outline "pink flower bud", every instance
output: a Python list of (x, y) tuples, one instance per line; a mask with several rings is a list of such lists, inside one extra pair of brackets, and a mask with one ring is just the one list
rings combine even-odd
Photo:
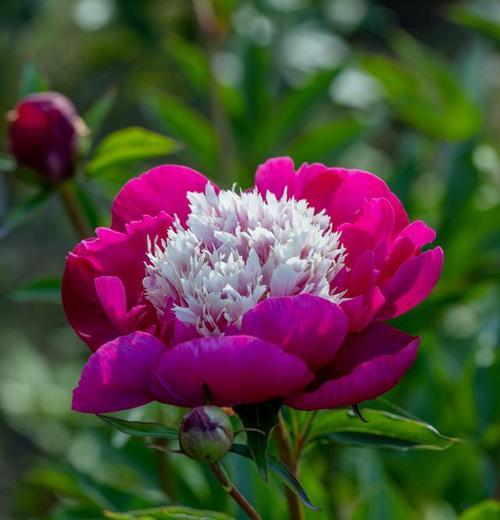
[(54, 92), (43, 92), (29, 95), (22, 99), (7, 115), (9, 127), (10, 150), (20, 165), (33, 169), (49, 182), (57, 182), (69, 177), (74, 173), (78, 152), (79, 138), (87, 133), (87, 129), (71, 101), (61, 94)]
[(221, 458), (228, 452), (232, 445), (233, 439), (233, 432), (231, 422), (229, 417), (221, 408), (214, 406), (199, 406), (190, 411), (183, 419), (179, 434), (179, 439), (182, 450), (188, 456), (193, 459), (210, 463), (215, 462)]

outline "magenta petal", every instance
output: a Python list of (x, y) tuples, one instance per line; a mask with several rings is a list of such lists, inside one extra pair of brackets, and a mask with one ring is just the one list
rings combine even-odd
[(366, 201), (375, 198), (386, 198), (394, 212), (394, 231), (398, 232), (408, 225), (408, 217), (401, 202), (390, 190), (383, 180), (368, 172), (357, 170), (351, 170), (339, 168), (329, 168), (321, 164), (303, 164), (297, 172), (296, 191), (296, 198), (306, 198), (311, 205), (318, 210), (325, 209), (332, 219), (335, 228), (346, 222), (352, 223), (358, 216)]
[(209, 389), (213, 404), (221, 406), (230, 406), (262, 402), (275, 398), (284, 397), (301, 389), (313, 379), (313, 375), (299, 358), (286, 353), (278, 347), (253, 337), (245, 336), (221, 336), (200, 338), (180, 344), (164, 354), (156, 371), (152, 392), (158, 401), (180, 406), (197, 406), (205, 403), (204, 384)]
[[(169, 215), (163, 213), (155, 217), (146, 217), (141, 221), (135, 222), (127, 227), (126, 234), (106, 228), (100, 228), (96, 230), (97, 237), (80, 242), (68, 256), (62, 283), (62, 301), (68, 320), (79, 336), (94, 350), (104, 343), (124, 333), (123, 322), (111, 308), (123, 297), (118, 283), (122, 284), (129, 310), (136, 306), (142, 293), (142, 283), (145, 273), (144, 263), (146, 259), (148, 239), (153, 240), (158, 236), (165, 237), (173, 219)], [(119, 278), (120, 282), (108, 282), (101, 286), (102, 282), (96, 283), (96, 279), (103, 276)]]
[(349, 318), (349, 332), (356, 332), (361, 330), (374, 320), (374, 316), (378, 313), (385, 303), (385, 299), (379, 288), (375, 286), (365, 294), (357, 296), (350, 300), (348, 299), (341, 304), (342, 308), (346, 313)]
[(62, 288), (61, 292), (63, 305), (68, 321), (82, 340), (86, 342), (93, 351), (101, 345), (121, 334), (109, 317), (102, 305), (96, 291), (95, 280), (99, 275), (111, 275), (115, 269), (100, 259), (108, 256), (108, 251), (121, 247), (126, 240), (125, 236), (120, 234), (122, 239), (118, 242), (106, 241), (98, 239), (91, 239), (81, 242), (67, 257), (66, 266), (62, 281)]
[(102, 276), (95, 279), (95, 287), (97, 295), (103, 309), (107, 315), (114, 327), (124, 333), (126, 328), (127, 310), (125, 290), (123, 284), (119, 278), (115, 276)]
[(305, 163), (300, 166), (297, 175), (295, 198), (306, 199), (311, 206), (317, 211), (325, 209), (332, 219), (335, 226), (337, 221), (334, 215), (328, 211), (336, 192), (343, 180), (335, 168), (328, 168), (322, 164), (318, 163), (309, 164)]
[(400, 236), (392, 242), (389, 253), (382, 264), (382, 277), (379, 281), (381, 282), (393, 276), (395, 273), (403, 263), (415, 255), (416, 249), (415, 245), (412, 240), (405, 236)]
[(363, 295), (360, 295), (347, 299), (341, 303), (341, 307), (349, 318), (350, 328), (352, 331), (352, 322), (357, 322), (363, 317), (359, 315), (363, 313), (362, 312), (364, 307), (365, 299)]
[(152, 169), (126, 183), (115, 198), (112, 208), (112, 228), (123, 231), (127, 223), (143, 219), (144, 215), (155, 216), (164, 211), (172, 216), (177, 215), (183, 223), (189, 211), (186, 195), (189, 191), (198, 192), (203, 192), (208, 181), (202, 174), (188, 167), (176, 165), (163, 165)]
[(347, 266), (352, 267), (361, 255), (373, 249), (374, 245), (373, 237), (365, 230), (349, 223), (340, 224), (338, 231), (341, 231), (341, 242), (347, 250), (346, 261)]
[(428, 296), (436, 284), (439, 278), (443, 264), (444, 256), (443, 250), (439, 247), (428, 251), (405, 261), (386, 285), (382, 289), (386, 300), (386, 304), (381, 311), (377, 318), (382, 320), (396, 317), (416, 306)]
[(327, 210), (334, 220), (336, 224), (343, 222), (353, 222), (366, 201), (372, 198), (384, 198), (388, 200), (394, 211), (394, 215), (395, 231), (399, 231), (408, 225), (408, 217), (402, 204), (399, 200), (390, 190), (383, 180), (376, 176), (368, 172), (357, 170), (335, 169), (342, 177), (342, 182), (336, 192), (331, 205)]
[(162, 342), (153, 336), (142, 332), (136, 332), (129, 335), (117, 338), (107, 343), (91, 355), (83, 371), (78, 386), (74, 389), (72, 406), (73, 410), (89, 413), (103, 413), (117, 411), (140, 406), (153, 400), (149, 392), (149, 388), (153, 370), (157, 365), (160, 358), (166, 349)]
[(361, 254), (352, 267), (349, 278), (349, 295), (356, 295), (364, 293), (373, 288), (375, 277), (373, 255), (372, 251), (368, 250)]
[(169, 346), (174, 346), (178, 344), (197, 339), (201, 337), (200, 333), (197, 331), (195, 326), (191, 324), (185, 324), (175, 317), (173, 324), (171, 336), (169, 339)]
[(435, 240), (436, 232), (421, 220), (410, 223), (400, 234), (399, 237), (408, 237), (413, 243), (415, 247), (419, 248)]
[(372, 237), (372, 242), (376, 244), (392, 238), (394, 229), (394, 209), (390, 202), (385, 198), (378, 197), (366, 200), (363, 205), (356, 219), (352, 225), (363, 230)]
[(267, 161), (258, 167), (255, 178), (255, 184), (260, 194), (265, 195), (267, 191), (271, 192), (279, 199), (283, 194), (286, 187), (289, 198), (294, 195), (294, 187), (296, 175), (292, 159), (288, 157), (278, 157)]
[(393, 388), (400, 380), (406, 371), (414, 362), (420, 342), (419, 338), (409, 336), (383, 323), (374, 323), (363, 331), (349, 336), (340, 352), (328, 367), (322, 371), (319, 381), (313, 384), (311, 389), (297, 394), (286, 400), (286, 404), (295, 408), (304, 410), (325, 409), (351, 405), (375, 398)]
[(283, 350), (300, 358), (306, 363), (311, 370), (317, 370), (329, 362), (336, 354), (346, 335), (348, 322), (346, 315), (339, 306), (321, 297), (304, 294), (299, 296), (270, 298), (264, 300), (244, 315), (241, 327), (241, 334), (257, 337), (267, 342), (280, 346)]

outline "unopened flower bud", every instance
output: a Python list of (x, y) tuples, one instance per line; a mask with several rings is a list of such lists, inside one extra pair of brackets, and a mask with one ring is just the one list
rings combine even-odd
[(29, 95), (22, 99), (7, 115), (10, 145), (10, 150), (20, 165), (33, 169), (47, 181), (52, 182), (57, 182), (69, 177), (74, 173), (78, 153), (80, 137), (87, 133), (87, 129), (71, 101), (61, 94), (54, 92), (44, 92)]
[(182, 451), (191, 458), (197, 460), (211, 463), (220, 459), (228, 452), (232, 445), (233, 439), (233, 434), (232, 425), (229, 417), (222, 409), (215, 406), (199, 406), (190, 411), (183, 419), (181, 424), (179, 436), (180, 444)]

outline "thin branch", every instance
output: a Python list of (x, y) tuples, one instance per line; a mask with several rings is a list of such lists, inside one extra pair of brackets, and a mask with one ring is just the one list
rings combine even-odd
[(262, 520), (260, 516), (250, 503), (230, 480), (223, 468), (218, 463), (214, 463), (209, 465), (212, 472), (219, 481), (223, 487), (251, 520)]

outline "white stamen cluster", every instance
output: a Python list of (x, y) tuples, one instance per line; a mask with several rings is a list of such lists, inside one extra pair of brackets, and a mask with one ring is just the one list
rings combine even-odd
[(316, 213), (305, 201), (287, 197), (286, 191), (279, 200), (270, 191), (264, 197), (256, 191), (238, 193), (234, 189), (217, 192), (208, 183), (205, 193), (191, 192), (187, 195), (191, 212), (184, 227), (177, 221), (165, 239), (160, 237), (148, 245), (149, 254), (143, 284), (146, 296), (161, 316), (168, 301), (172, 301), (174, 314), (181, 322), (194, 325), (201, 335), (221, 334), (229, 324), (239, 325), (244, 314), (266, 297), (295, 295), (307, 293), (323, 297), (337, 303), (341, 302), (343, 293), (336, 292), (330, 285), (334, 277), (344, 265), (345, 251), (340, 242), (340, 233), (332, 231), (331, 221), (324, 211)]

